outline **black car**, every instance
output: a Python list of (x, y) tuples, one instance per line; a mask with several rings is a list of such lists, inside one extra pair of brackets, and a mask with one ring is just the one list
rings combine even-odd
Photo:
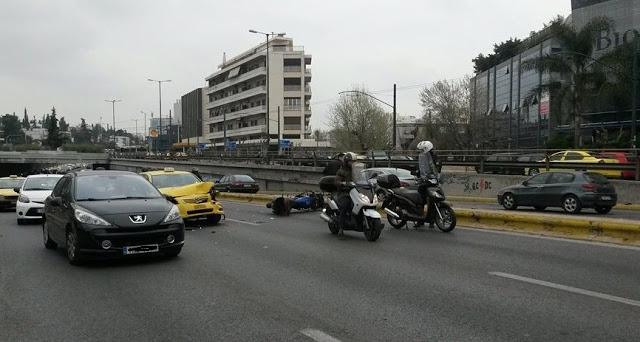
[(251, 177), (247, 175), (225, 175), (217, 184), (216, 188), (220, 191), (233, 192), (240, 192), (257, 193), (259, 190), (259, 186), (257, 182)]
[(597, 213), (604, 214), (608, 213), (617, 202), (617, 196), (614, 185), (605, 177), (598, 173), (582, 171), (555, 171), (541, 173), (530, 178), (519, 185), (510, 186), (500, 190), (497, 196), (498, 201), (506, 210), (513, 210), (520, 206), (531, 206), (540, 211), (550, 207), (561, 207), (565, 212), (575, 214), (580, 212), (582, 208), (594, 208)]
[(66, 247), (69, 263), (76, 265), (90, 257), (125, 257), (143, 254), (162, 254), (168, 256), (175, 256), (179, 254), (184, 244), (184, 224), (177, 206), (171, 203), (150, 183), (138, 174), (122, 171), (93, 171), (73, 172), (68, 173), (57, 183), (49, 197), (45, 200), (44, 211), (43, 236), (45, 247), (53, 250), (59, 245)]
[[(513, 153), (508, 152), (504, 153), (496, 153), (491, 155), (486, 158), (483, 167), (483, 171), (478, 164), (475, 168), (476, 172), (479, 173), (482, 171), (485, 173), (512, 174), (523, 174), (525, 169), (514, 166), (504, 165), (505, 163), (515, 163), (519, 157), (519, 153)], [(503, 165), (494, 165), (497, 163), (503, 164)]]

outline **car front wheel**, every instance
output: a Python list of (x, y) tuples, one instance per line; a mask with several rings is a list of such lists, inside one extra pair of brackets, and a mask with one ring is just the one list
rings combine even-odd
[(501, 203), (505, 209), (510, 210), (514, 210), (517, 208), (517, 204), (515, 200), (514, 195), (511, 193), (506, 193), (502, 196), (502, 200)]
[(72, 228), (67, 231), (66, 243), (67, 247), (67, 258), (70, 264), (75, 265), (80, 265), (82, 262), (78, 248), (77, 236)]

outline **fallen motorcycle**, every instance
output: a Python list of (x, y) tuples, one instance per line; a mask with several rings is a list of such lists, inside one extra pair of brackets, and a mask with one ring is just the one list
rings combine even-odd
[(266, 205), (267, 208), (271, 208), (274, 214), (281, 216), (288, 216), (292, 209), (301, 210), (299, 211), (306, 210), (314, 211), (323, 207), (324, 207), (324, 197), (322, 194), (318, 194), (314, 192), (305, 192), (292, 197), (279, 197)]

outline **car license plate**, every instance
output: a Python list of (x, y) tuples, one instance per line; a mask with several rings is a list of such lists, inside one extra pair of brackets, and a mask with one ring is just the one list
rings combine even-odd
[(153, 244), (151, 245), (129, 246), (125, 246), (123, 249), (123, 254), (126, 255), (139, 254), (157, 252), (159, 251), (159, 248), (157, 244)]
[(36, 210), (36, 213), (41, 214), (45, 213), (44, 212), (44, 209), (42, 208), (40, 208)]
[(245, 188), (249, 188), (252, 186), (249, 184), (245, 184), (244, 186)]
[(604, 200), (610, 200), (612, 199), (611, 196), (602, 196), (601, 199)]
[(194, 209), (204, 209), (205, 207), (205, 205), (203, 204), (198, 204), (194, 206)]

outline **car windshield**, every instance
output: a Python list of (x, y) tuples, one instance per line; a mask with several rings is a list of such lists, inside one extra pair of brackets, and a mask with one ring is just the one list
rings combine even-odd
[(23, 189), (24, 191), (53, 190), (53, 189), (61, 177), (30, 177), (24, 182)]
[(0, 189), (12, 189), (18, 187), (22, 187), (23, 183), (24, 183), (24, 179), (3, 179), (1, 180), (0, 181)]
[(247, 175), (235, 175), (235, 180), (238, 182), (255, 182), (255, 180), (254, 179)]
[(101, 200), (138, 198), (158, 198), (162, 196), (156, 188), (142, 177), (135, 175), (120, 175), (96, 175), (77, 177), (75, 192), (75, 197), (78, 201), (93, 200)]
[(188, 173), (177, 173), (175, 174), (168, 174), (156, 175), (152, 176), (152, 183), (158, 188), (179, 187), (196, 183), (201, 182), (195, 175)]
[(590, 183), (599, 184), (606, 184), (610, 183), (609, 179), (602, 175), (597, 173), (585, 173), (584, 176), (586, 180)]
[(393, 174), (394, 174), (400, 178), (401, 177), (413, 177), (410, 171), (403, 169), (391, 169), (393, 170), (388, 170)]

